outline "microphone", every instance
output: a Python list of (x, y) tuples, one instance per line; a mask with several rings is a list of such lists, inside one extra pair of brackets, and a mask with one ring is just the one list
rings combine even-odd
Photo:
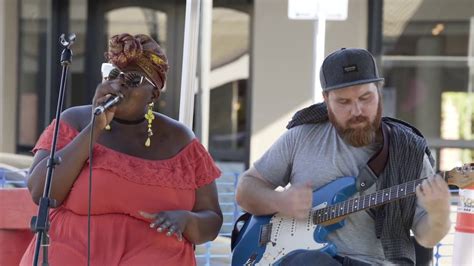
[(120, 95), (115, 95), (108, 98), (105, 102), (98, 106), (94, 109), (94, 115), (96, 115), (96, 116), (101, 114), (105, 111), (118, 103), (122, 100), (123, 96), (122, 94), (118, 94)]

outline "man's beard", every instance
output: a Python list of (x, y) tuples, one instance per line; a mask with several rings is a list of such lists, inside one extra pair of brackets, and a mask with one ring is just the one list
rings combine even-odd
[[(330, 107), (328, 105), (328, 116), (330, 121), (336, 129), (340, 137), (347, 143), (355, 147), (361, 147), (366, 146), (375, 142), (375, 139), (381, 123), (382, 109), (381, 100), (379, 97), (379, 104), (378, 104), (376, 117), (372, 123), (370, 123), (369, 118), (365, 116), (361, 116), (353, 117), (348, 121), (346, 126), (342, 125), (336, 121), (335, 116)], [(350, 125), (355, 123), (359, 123), (364, 122), (367, 124), (363, 127), (351, 128)]]

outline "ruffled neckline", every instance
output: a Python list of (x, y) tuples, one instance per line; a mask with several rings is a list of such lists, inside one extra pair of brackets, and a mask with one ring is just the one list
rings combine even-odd
[[(156, 160), (139, 157), (118, 151), (104, 145), (96, 142), (94, 145), (94, 149), (100, 150), (102, 149), (111, 152), (116, 153), (117, 155), (125, 157), (133, 160), (144, 161), (148, 163), (158, 163), (156, 164), (173, 162), (179, 159), (180, 156), (183, 156), (188, 153), (192, 150), (193, 146), (198, 145), (198, 147), (200, 143), (195, 137), (184, 147), (176, 154), (169, 158)], [(64, 125), (64, 129), (69, 132), (65, 134), (74, 137), (78, 135), (79, 131), (68, 123), (64, 121), (60, 121), (61, 129)]]
[[(207, 151), (195, 137), (192, 141), (172, 157), (166, 159), (154, 160), (146, 159), (117, 151), (99, 143), (95, 143), (93, 149), (93, 169), (100, 169), (114, 174), (119, 177), (138, 184), (164, 187), (178, 189), (195, 189), (211, 182), (216, 178), (220, 176), (220, 171), (215, 165), (212, 159)], [(66, 122), (62, 121), (59, 123), (60, 129), (60, 136), (58, 139), (57, 149), (61, 149), (74, 139), (80, 132)], [(43, 133), (33, 151), (40, 149), (50, 149), (51, 138), (54, 131), (54, 120), (50, 125)], [(85, 164), (86, 168), (89, 164), (89, 160)]]

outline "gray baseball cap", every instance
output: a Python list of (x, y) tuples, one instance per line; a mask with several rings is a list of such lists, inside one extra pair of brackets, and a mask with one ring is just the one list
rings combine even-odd
[(320, 72), (320, 80), (323, 91), (328, 91), (350, 86), (375, 82), (382, 81), (385, 79), (379, 76), (375, 60), (371, 53), (364, 49), (352, 48), (343, 48), (336, 51), (327, 56), (323, 62)]

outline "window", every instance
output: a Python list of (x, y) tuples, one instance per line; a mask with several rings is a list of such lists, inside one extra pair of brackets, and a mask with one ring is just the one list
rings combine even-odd
[[(385, 87), (395, 104), (395, 116), (416, 126), (427, 137), (428, 143), (433, 149), (437, 150), (438, 161), (441, 171), (460, 165), (461, 161), (466, 162), (472, 161), (473, 157), (471, 151), (474, 147), (470, 140), (473, 139), (472, 121), (473, 113), (471, 109), (472, 99), (474, 64), (474, 2), (467, 0), (454, 0), (450, 1), (436, 0), (385, 0), (383, 10), (383, 53), (382, 57), (383, 73), (386, 79)], [(456, 151), (440, 148), (458, 148)]]

